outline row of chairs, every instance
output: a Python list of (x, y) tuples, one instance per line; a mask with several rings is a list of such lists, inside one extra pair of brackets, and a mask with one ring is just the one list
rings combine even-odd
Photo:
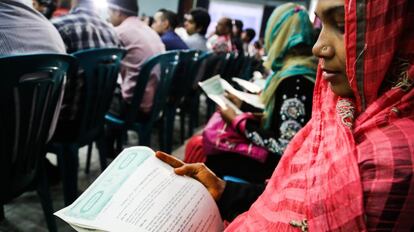
[[(1, 189), (0, 205), (5, 204), (29, 189), (36, 189), (39, 194), (49, 230), (56, 231), (56, 226), (53, 216), (53, 209), (44, 168), (44, 158), (47, 150), (45, 145), (49, 143), (48, 150), (57, 154), (59, 166), (63, 179), (64, 201), (67, 206), (77, 198), (78, 151), (81, 146), (89, 145), (87, 160), (87, 171), (89, 168), (92, 142), (96, 141), (99, 147), (104, 147), (102, 137), (105, 124), (118, 128), (126, 134), (127, 129), (138, 132), (140, 145), (150, 145), (151, 129), (158, 124), (160, 131), (160, 149), (168, 152), (172, 150), (173, 131), (176, 112), (180, 111), (181, 121), (181, 138), (184, 139), (185, 117), (189, 115), (189, 137), (198, 123), (198, 102), (200, 92), (197, 86), (197, 82), (217, 74), (230, 77), (240, 75), (246, 71), (247, 58), (241, 58), (233, 54), (215, 54), (196, 51), (173, 51), (158, 55), (147, 60), (143, 66), (137, 80), (130, 109), (122, 119), (107, 113), (116, 84), (121, 60), (126, 52), (120, 49), (92, 49), (68, 55), (45, 54), (39, 55), (28, 55), (0, 58), (0, 68), (2, 72), (0, 98), (2, 110), (0, 122), (3, 128), (0, 134), (1, 152), (1, 182), (6, 187)], [(80, 113), (75, 135), (70, 140), (62, 141), (51, 139), (56, 126), (66, 75), (71, 76), (77, 75), (81, 72), (83, 76), (84, 84)], [(144, 96), (145, 87), (151, 75), (157, 75), (159, 81), (151, 112), (148, 121), (139, 123), (135, 121), (137, 110)], [(101, 168), (105, 168), (107, 155), (103, 149), (99, 149)]]
[(46, 222), (50, 231), (56, 231), (56, 225), (53, 215), (53, 210), (45, 171), (43, 167), (45, 144), (51, 139), (55, 126), (67, 73), (70, 67), (76, 61), (73, 56), (50, 54), (42, 55), (28, 55), (0, 58), (1, 81), (0, 88), (0, 103), (1, 108), (0, 121), (1, 125), (0, 138), (1, 159), (0, 166), (0, 178), (2, 186), (0, 192), (1, 215), (4, 219), (4, 212), (3, 205), (26, 191), (37, 189), (45, 215)]
[[(42, 206), (49, 231), (57, 231), (46, 173), (44, 167), (47, 142), (55, 147), (58, 154), (58, 161), (64, 177), (64, 192), (77, 192), (77, 188), (73, 186), (73, 182), (67, 181), (78, 174), (70, 171), (77, 168), (76, 158), (78, 148), (94, 140), (101, 134), (101, 130), (108, 107), (115, 87), (121, 60), (126, 52), (120, 49), (97, 49), (75, 53), (71, 55), (43, 54), (13, 56), (0, 58), (1, 77), (1, 112), (0, 116), (2, 129), (0, 134), (1, 152), (1, 174), (0, 178), (3, 185), (1, 189), (0, 204), (2, 206), (1, 215), (4, 219), (3, 205), (28, 190), (37, 190)], [(70, 141), (58, 141), (52, 138), (55, 128), (59, 128), (58, 118), (63, 98), (66, 81), (79, 73), (82, 72), (84, 83), (82, 106), (74, 135)], [(70, 203), (65, 193), (65, 204)]]

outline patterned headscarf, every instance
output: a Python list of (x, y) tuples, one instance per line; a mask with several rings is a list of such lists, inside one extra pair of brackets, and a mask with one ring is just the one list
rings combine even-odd
[(311, 56), (301, 56), (288, 54), (291, 49), (299, 45), (304, 45), (307, 47), (312, 47), (314, 40), (313, 28), (307, 13), (302, 6), (292, 3), (288, 3), (280, 6), (274, 10), (267, 24), (265, 38), (265, 48), (268, 55), (268, 59), (264, 66), (272, 70), (272, 74), (268, 77), (265, 88), (261, 96), (262, 101), (265, 106), (264, 128), (270, 128), (274, 104), (274, 94), (281, 81), (287, 77), (300, 75), (309, 78), (313, 83), (316, 72), (316, 65)]
[(317, 77), (313, 102), (312, 118), (290, 143), (277, 167), (264, 192), (248, 211), (234, 220), (226, 231), (328, 231), (410, 231), (414, 226), (414, 174), (414, 90), (412, 86), (414, 79), (414, 0), (345, 0), (345, 41), (348, 78), (357, 100), (344, 99), (334, 95), (327, 82), (322, 79), (320, 68)]

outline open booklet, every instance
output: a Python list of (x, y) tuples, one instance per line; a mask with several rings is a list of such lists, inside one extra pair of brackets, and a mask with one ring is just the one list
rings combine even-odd
[(232, 102), (225, 97), (225, 93), (226, 91), (236, 96), (243, 101), (257, 108), (262, 109), (264, 108), (264, 106), (260, 99), (259, 95), (255, 94), (252, 94), (240, 91), (236, 89), (232, 86), (225, 80), (220, 77), (220, 75), (215, 76), (210, 78), (204, 81), (199, 83), (200, 86), (209, 98), (215, 102), (218, 105), (223, 108), (230, 107), (234, 109), (237, 115), (238, 114), (242, 113)]
[(244, 89), (251, 93), (256, 94), (258, 94), (263, 91), (263, 86), (260, 86), (253, 82), (252, 82), (242, 79), (235, 77), (231, 79), (239, 85)]
[(223, 224), (216, 203), (207, 190), (201, 183), (189, 177), (175, 175), (173, 168), (156, 158), (154, 151), (147, 147), (132, 147), (124, 150), (80, 197), (71, 205), (54, 214), (68, 223), (79, 232), (88, 231), (143, 232), (167, 232), (181, 231), (214, 232), (223, 230)]

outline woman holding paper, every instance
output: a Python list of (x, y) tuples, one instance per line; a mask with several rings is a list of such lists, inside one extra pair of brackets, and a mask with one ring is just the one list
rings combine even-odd
[[(239, 137), (245, 138), (256, 146), (264, 148), (266, 152), (250, 155), (242, 152), (232, 151), (213, 152), (208, 149), (208, 140), (215, 140), (217, 136), (210, 137), (204, 133), (203, 137), (195, 137), (189, 143), (186, 150), (185, 162), (203, 162), (220, 176), (228, 175), (238, 177), (253, 182), (262, 183), (269, 178), (289, 142), (297, 132), (307, 123), (311, 115), (314, 80), (316, 73), (316, 61), (312, 55), (311, 48), (314, 42), (313, 28), (306, 10), (300, 5), (289, 3), (278, 7), (271, 16), (267, 25), (265, 40), (265, 45), (269, 58), (265, 65), (272, 73), (267, 79), (266, 87), (261, 94), (261, 101), (265, 107), (264, 111), (254, 107), (232, 95), (228, 93), (228, 98), (245, 113), (237, 116), (235, 111), (230, 107), (220, 109), (222, 120), (226, 121), (227, 125), (239, 133)], [(218, 115), (213, 115), (212, 121)], [(204, 145), (204, 150), (200, 148)]]
[[(383, 0), (380, 4), (373, 0), (360, 1), (346, 0), (320, 0), (317, 4), (316, 13), (323, 23), (323, 28), (313, 51), (320, 59), (318, 76), (316, 82), (312, 118), (290, 143), (264, 191), (248, 211), (239, 216), (227, 227), (226, 231), (408, 231), (414, 228), (412, 217), (414, 213), (414, 63), (414, 2), (410, 0)], [(158, 157), (175, 167), (178, 174), (192, 176), (204, 184), (215, 198), (222, 209), (223, 217), (228, 216), (229, 211), (241, 210), (238, 203), (254, 199), (255, 187), (251, 185), (242, 185), (223, 181), (201, 164), (184, 164), (165, 154), (157, 153)]]

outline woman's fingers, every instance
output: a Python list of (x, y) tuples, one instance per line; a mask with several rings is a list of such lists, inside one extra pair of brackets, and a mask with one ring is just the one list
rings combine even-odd
[(197, 175), (198, 169), (197, 164), (187, 164), (182, 166), (178, 168), (177, 168), (174, 170), (177, 175), (185, 175), (191, 177), (193, 177)]
[(202, 184), (205, 186), (212, 196), (216, 201), (220, 198), (224, 190), (226, 183), (215, 175), (211, 170), (207, 168), (204, 164), (200, 163), (196, 163), (194, 164), (186, 164), (180, 167), (174, 169), (175, 173), (178, 175), (185, 175), (193, 178), (197, 180)]
[(185, 163), (178, 159), (172, 156), (160, 151), (157, 151), (156, 153), (156, 157), (164, 162), (168, 164), (174, 168), (177, 168), (183, 166)]

